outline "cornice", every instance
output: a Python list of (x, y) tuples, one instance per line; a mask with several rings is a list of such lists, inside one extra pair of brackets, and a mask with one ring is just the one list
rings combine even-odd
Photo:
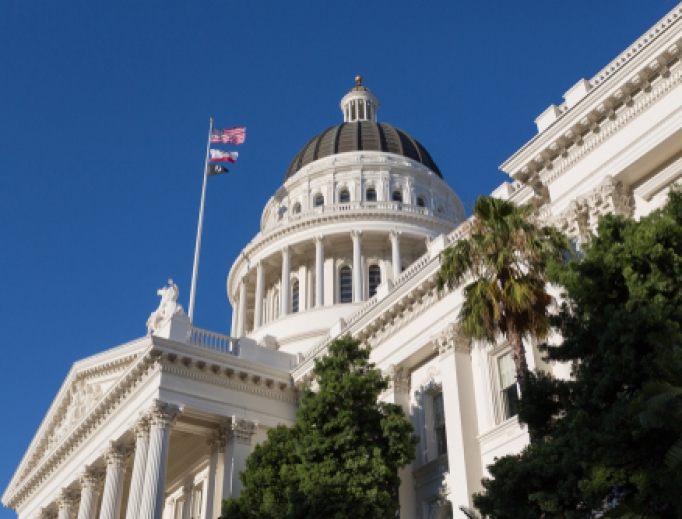
[(599, 133), (591, 133), (589, 137), (584, 140), (582, 146), (577, 146), (564, 158), (556, 165), (551, 168), (546, 168), (540, 172), (540, 179), (544, 185), (548, 185), (560, 177), (598, 147), (632, 122), (648, 108), (680, 85), (682, 77), (682, 68), (678, 67), (675, 71), (651, 88), (650, 92), (646, 93), (623, 110), (613, 120), (609, 119), (601, 125)]
[(3, 503), (7, 506), (16, 509), (70, 457), (71, 453), (93, 434), (120, 405), (133, 390), (150, 376), (155, 367), (155, 358), (149, 351), (138, 356), (137, 361), (127, 369), (123, 375), (67, 434), (53, 450), (49, 452), (36, 463), (24, 477), (19, 478), (15, 475), (3, 497)]
[[(37, 457), (43, 457), (47, 447), (48, 433), (62, 421), (70, 400), (70, 393), (72, 388), (77, 381), (101, 375), (108, 375), (122, 371), (141, 355), (143, 347), (139, 345), (148, 339), (142, 338), (76, 362), (72, 366), (54, 400), (34, 436), (3, 496), (1, 501), (6, 502), (9, 491), (20, 482), (24, 480), (33, 468), (31, 465)], [(100, 364), (93, 364), (99, 360)]]
[(216, 366), (221, 369), (229, 369), (245, 371), (252, 373), (256, 373), (263, 377), (268, 377), (277, 379), (288, 380), (290, 376), (290, 370), (285, 370), (254, 363), (250, 361), (242, 359), (230, 353), (224, 353), (207, 349), (199, 346), (189, 345), (158, 337), (153, 337), (154, 343), (154, 350), (166, 356), (176, 355), (174, 356), (181, 359), (189, 359), (189, 362), (209, 367)]
[[(649, 40), (640, 48), (636, 41), (637, 52), (633, 52), (633, 46), (629, 46), (627, 50), (590, 81), (592, 88), (583, 99), (570, 109), (563, 107), (563, 113), (546, 129), (535, 136), (510, 158), (501, 165), (500, 169), (515, 178), (523, 180), (541, 170), (575, 144), (580, 145), (585, 135), (589, 136), (601, 124), (607, 124), (615, 109), (630, 102), (633, 93), (647, 90), (653, 78), (663, 76), (668, 72), (668, 66), (680, 57), (680, 30), (673, 30), (682, 17), (682, 7), (678, 6), (659, 23), (666, 27), (654, 29), (655, 35), (651, 37), (646, 35), (641, 38)], [(615, 67), (614, 62), (620, 59), (619, 65)], [(631, 54), (624, 60), (623, 55)]]

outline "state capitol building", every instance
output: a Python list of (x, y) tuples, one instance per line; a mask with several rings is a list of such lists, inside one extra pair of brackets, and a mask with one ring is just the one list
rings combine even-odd
[[(15, 510), (21, 519), (214, 519), (220, 515), (221, 499), (240, 494), (239, 473), (254, 446), (264, 440), (269, 427), (294, 424), (301, 388), (314, 383), (311, 370), (332, 339), (346, 333), (372, 345), (373, 362), (392, 380), (382, 399), (401, 405), (420, 436), (415, 462), (400, 471), (400, 516), (404, 519), (449, 518), (460, 505), (468, 506), (494, 458), (520, 451), (530, 440), (514, 413), (516, 381), (508, 343), (493, 345), (468, 341), (454, 325), (463, 299), (460, 291), (437, 292), (439, 254), (466, 234), (468, 224), (463, 205), (423, 142), (381, 120), (379, 97), (357, 78), (356, 85), (340, 100), (341, 117), (302, 146), (284, 173), (283, 184), (264, 205), (259, 232), (244, 248), (228, 272), (226, 289), (233, 311), (230, 337), (194, 327), (177, 301), (178, 289), (173, 283), (159, 291), (161, 304), (148, 321), (149, 334), (74, 363), (3, 495), (2, 504)], [(668, 187), (682, 176), (682, 3), (591, 78), (578, 80), (564, 95), (564, 103), (550, 106), (535, 119), (539, 132), (500, 167), (510, 177), (492, 195), (535, 207), (539, 219), (564, 231), (579, 248), (605, 212), (640, 217), (665, 204)], [(569, 366), (544, 363), (534, 343), (528, 343), (528, 368), (547, 370), (562, 378), (570, 375)]]

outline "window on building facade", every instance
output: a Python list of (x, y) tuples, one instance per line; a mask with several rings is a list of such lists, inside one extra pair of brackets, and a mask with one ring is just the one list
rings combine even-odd
[(377, 288), (381, 283), (381, 271), (379, 265), (371, 265), (369, 268), (369, 277), (368, 281), (369, 289), (369, 296), (370, 298), (377, 294)]
[(195, 490), (193, 498), (193, 511), (191, 515), (192, 518), (200, 518), (202, 515), (203, 490), (203, 486), (202, 485)]
[(300, 203), (296, 203), (293, 207), (292, 211), (294, 215), (295, 214), (299, 214), (301, 211), (301, 205)]
[(298, 313), (299, 309), (299, 284), (298, 280), (294, 280), (292, 284), (292, 313)]
[(371, 187), (366, 190), (366, 201), (371, 202), (376, 202), (377, 200), (377, 193), (375, 189), (376, 188)]
[(339, 299), (340, 303), (348, 303), (352, 302), (352, 272), (350, 267), (345, 266), (340, 269), (339, 274), (339, 288), (340, 286)]
[(443, 396), (442, 392), (441, 392), (433, 396), (432, 404), (433, 408), (433, 423), (435, 436), (437, 455), (440, 456), (447, 453), (447, 444), (445, 420), (445, 416)]
[(315, 196), (314, 201), (314, 207), (324, 206), (324, 196), (320, 194), (319, 194)]
[(403, 196), (402, 191), (398, 190), (394, 190), (392, 196), (392, 201), (397, 202), (403, 202)]
[(501, 391), (501, 398), (503, 405), (503, 413), (504, 419), (508, 419), (518, 414), (518, 403), (519, 397), (518, 388), (515, 371), (515, 367), (511, 352), (498, 356), (498, 366)]
[(424, 197), (423, 196), (419, 196), (417, 199), (417, 205), (420, 207), (426, 207), (426, 201)]
[(350, 193), (346, 188), (339, 193), (339, 203), (346, 203), (350, 202)]

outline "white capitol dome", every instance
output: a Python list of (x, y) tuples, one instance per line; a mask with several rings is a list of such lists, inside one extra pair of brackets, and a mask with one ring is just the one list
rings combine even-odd
[(261, 220), (261, 230), (243, 250), (231, 268), (227, 283), (227, 292), (234, 309), (232, 336), (247, 336), (262, 344), (291, 353), (303, 353), (341, 319), (345, 318), (374, 296), (383, 284), (396, 280), (409, 265), (426, 252), (428, 241), (442, 234), (448, 234), (465, 219), (465, 212), (458, 197), (442, 178), (440, 171), (425, 148), (405, 132), (375, 120), (380, 102), (358, 79), (356, 85), (341, 101), (344, 123), (327, 129), (309, 141), (291, 163), (282, 186), (266, 204)]

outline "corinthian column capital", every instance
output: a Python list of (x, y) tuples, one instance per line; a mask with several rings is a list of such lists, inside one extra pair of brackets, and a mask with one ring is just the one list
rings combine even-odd
[(144, 415), (137, 420), (130, 428), (130, 430), (133, 434), (136, 442), (138, 442), (143, 439), (149, 439), (149, 429), (150, 425), (148, 416)]
[(111, 442), (105, 450), (103, 454), (107, 465), (109, 466), (122, 467), (125, 463), (129, 454), (130, 454), (130, 450)]
[(79, 477), (78, 479), (82, 490), (91, 490), (99, 492), (102, 484), (104, 480), (104, 472), (100, 470), (92, 469), (86, 469)]
[(258, 423), (233, 416), (228, 431), (228, 439), (232, 440), (238, 443), (251, 444), (251, 440), (257, 431)]
[(148, 411), (146, 416), (151, 426), (160, 428), (164, 428), (172, 426), (182, 412), (183, 409), (179, 406), (163, 402), (159, 400), (155, 400), (152, 406)]

